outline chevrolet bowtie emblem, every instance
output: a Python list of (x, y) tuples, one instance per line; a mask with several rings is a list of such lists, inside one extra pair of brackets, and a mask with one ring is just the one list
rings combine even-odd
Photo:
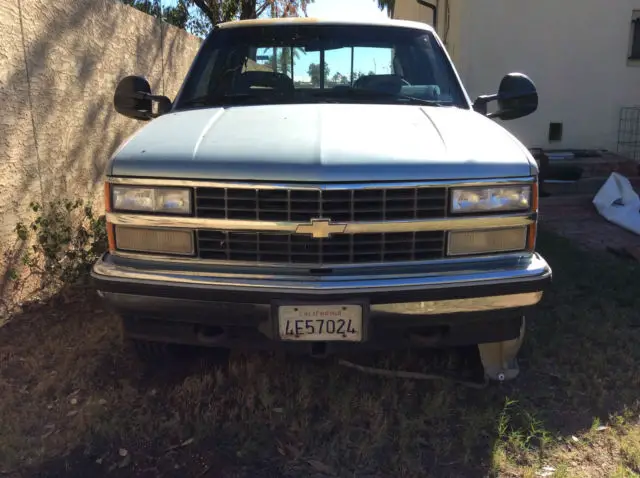
[(331, 234), (342, 233), (346, 230), (347, 224), (333, 223), (328, 219), (312, 219), (309, 224), (299, 224), (296, 229), (296, 234), (305, 234), (310, 235), (314, 238), (329, 238)]

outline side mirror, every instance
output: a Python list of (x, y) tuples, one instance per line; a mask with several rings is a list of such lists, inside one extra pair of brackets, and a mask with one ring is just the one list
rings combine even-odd
[[(125, 116), (135, 119), (146, 121), (161, 115), (167, 112), (171, 109), (172, 104), (170, 99), (164, 96), (155, 96), (151, 94), (151, 89), (148, 82), (145, 78), (138, 76), (127, 76), (120, 81), (116, 89), (114, 96), (114, 106), (117, 112)], [(153, 112), (152, 104), (154, 101), (158, 103), (158, 113)]]
[[(525, 75), (520, 73), (510, 73), (503, 78), (500, 84), (498, 93), (494, 95), (479, 96), (476, 100), (473, 106), (474, 110), (491, 118), (498, 118), (504, 120), (510, 120), (520, 118), (528, 115), (536, 111), (538, 106), (538, 97), (537, 90), (532, 80)], [(487, 104), (496, 99), (498, 103), (498, 111), (491, 113), (487, 113)]]

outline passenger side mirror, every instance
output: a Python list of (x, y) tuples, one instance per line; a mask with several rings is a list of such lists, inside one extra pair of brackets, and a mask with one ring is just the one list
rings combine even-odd
[[(151, 89), (147, 80), (140, 76), (127, 76), (120, 81), (116, 89), (114, 96), (114, 106), (117, 112), (125, 116), (135, 119), (146, 121), (166, 113), (171, 109), (172, 103), (170, 99), (165, 96), (156, 96), (151, 94)], [(158, 102), (158, 109), (157, 113), (153, 113), (152, 102)]]
[[(498, 94), (481, 96), (476, 99), (473, 106), (474, 110), (490, 118), (498, 118), (504, 120), (510, 120), (520, 118), (528, 115), (537, 110), (538, 104), (538, 97), (537, 90), (532, 80), (525, 75), (520, 73), (510, 73), (503, 78), (500, 84)], [(487, 113), (487, 104), (492, 101), (498, 101), (498, 111), (491, 113)]]

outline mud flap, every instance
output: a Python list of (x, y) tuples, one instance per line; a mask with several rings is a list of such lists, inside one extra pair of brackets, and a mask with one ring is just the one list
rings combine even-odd
[(522, 323), (519, 337), (515, 339), (499, 342), (478, 344), (479, 352), (485, 375), (488, 379), (498, 381), (506, 381), (515, 379), (519, 374), (519, 368), (517, 360), (517, 355), (521, 347), (524, 338), (526, 321), (522, 316)]

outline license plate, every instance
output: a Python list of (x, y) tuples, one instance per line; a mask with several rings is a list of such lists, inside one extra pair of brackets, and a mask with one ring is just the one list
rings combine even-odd
[(302, 306), (280, 306), (278, 310), (279, 332), (280, 336), (283, 340), (300, 341), (349, 341), (358, 342), (362, 340), (363, 309), (361, 305), (306, 305)]

